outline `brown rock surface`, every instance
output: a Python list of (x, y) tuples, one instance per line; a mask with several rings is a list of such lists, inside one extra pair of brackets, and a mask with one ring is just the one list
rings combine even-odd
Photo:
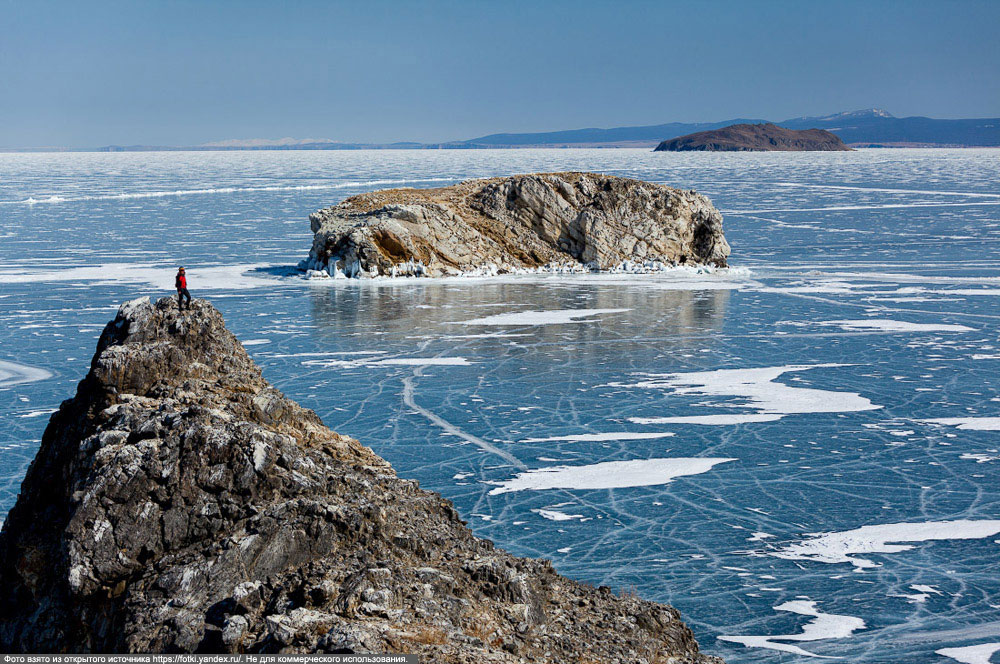
[(490, 274), (538, 269), (583, 271), (621, 269), (653, 271), (677, 264), (725, 266), (730, 250), (722, 232), (722, 216), (704, 195), (632, 179), (586, 173), (548, 173), (475, 180), (437, 189), (395, 189), (362, 194), (310, 215), (314, 239), (309, 258), (301, 265), (315, 274), (338, 276), (454, 275), (473, 272)]

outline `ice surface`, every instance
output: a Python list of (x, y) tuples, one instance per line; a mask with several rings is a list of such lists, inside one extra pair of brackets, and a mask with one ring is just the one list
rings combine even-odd
[(523, 311), (500, 314), (468, 320), (459, 322), (466, 325), (509, 326), (559, 325), (573, 323), (593, 322), (598, 316), (621, 313), (629, 311), (628, 309), (570, 309), (568, 310), (531, 311)]
[[(0, 269), (0, 284), (20, 284), (78, 282), (96, 285), (120, 285), (143, 284), (163, 291), (173, 291), (177, 265), (158, 267), (140, 263), (106, 263), (92, 266), (71, 266), (43, 269), (32, 268), (16, 269)], [(189, 288), (193, 294), (203, 291), (255, 289), (272, 287), (286, 283), (279, 279), (253, 273), (275, 265), (262, 263), (252, 263), (243, 265), (214, 266), (202, 267), (196, 266), (186, 267)]]
[(766, 648), (811, 657), (829, 657), (823, 655), (819, 655), (783, 641), (804, 642), (848, 638), (857, 630), (865, 629), (866, 625), (864, 620), (854, 616), (824, 613), (817, 609), (815, 601), (803, 600), (796, 600), (783, 603), (773, 608), (778, 611), (783, 611), (811, 617), (810, 621), (803, 625), (801, 633), (764, 636), (718, 636), (720, 640), (740, 643), (747, 647)]
[[(996, 358), (1000, 358), (1000, 207), (964, 204), (1000, 201), (1000, 150), (864, 150), (842, 153), (656, 153), (646, 150), (525, 150), (501, 151), (382, 151), (0, 154), (0, 272), (0, 347), (3, 359), (53, 374), (49, 378), (0, 388), (0, 512), (12, 505), (49, 418), (85, 374), (99, 334), (122, 300), (172, 294), (176, 265), (188, 266), (192, 293), (221, 307), (229, 327), (247, 346), (269, 380), (341, 433), (354, 436), (388, 459), (400, 474), (452, 500), (474, 530), (518, 554), (548, 557), (571, 578), (674, 604), (706, 649), (731, 664), (805, 662), (807, 656), (717, 640), (718, 635), (796, 634), (812, 618), (772, 607), (811, 597), (823, 613), (856, 616), (869, 626), (843, 639), (776, 642), (861, 664), (948, 662), (937, 650), (999, 640), (1000, 590), (993, 537), (932, 542), (886, 542), (914, 547), (903, 553), (844, 553), (881, 564), (855, 575), (854, 567), (767, 555), (806, 539), (802, 533), (837, 533), (875, 524), (1000, 520), (999, 453), (994, 431), (960, 428), (968, 419), (1000, 416)], [(307, 280), (294, 270), (312, 241), (307, 214), (349, 196), (392, 183), (415, 186), (521, 172), (591, 170), (697, 189), (724, 211), (733, 268), (684, 268), (649, 274), (524, 274), (445, 279)], [(529, 471), (665, 457), (740, 459), (702, 474), (629, 489), (490, 491)], [(566, 324), (462, 325), (458, 322), (531, 311), (585, 314)], [(846, 329), (829, 321), (897, 321), (923, 326), (959, 325), (973, 330)], [(768, 381), (750, 372), (724, 389), (717, 372), (787, 369)], [(709, 385), (666, 384), (671, 376), (694, 376)], [(464, 358), (469, 364), (429, 365), (426, 358)], [(605, 438), (615, 432), (677, 435)], [(962, 418), (961, 424), (926, 423), (925, 418)], [(625, 387), (641, 380), (659, 383), (656, 389)], [(783, 210), (755, 216), (731, 211)]]
[(675, 478), (709, 472), (715, 465), (737, 460), (730, 458), (654, 458), (626, 461), (614, 461), (582, 466), (560, 466), (540, 468), (521, 473), (511, 479), (501, 482), (489, 482), (498, 486), (488, 493), (492, 495), (528, 490), (543, 490), (560, 488), (589, 490), (624, 488), (667, 484)]
[(962, 519), (951, 521), (938, 521), (895, 523), (865, 526), (849, 531), (817, 534), (805, 541), (787, 546), (769, 555), (791, 560), (803, 560), (828, 563), (850, 563), (858, 569), (878, 567), (877, 563), (865, 558), (854, 557), (858, 554), (889, 554), (912, 550), (916, 543), (932, 541), (986, 538), (1000, 533), (1000, 520), (975, 520)]

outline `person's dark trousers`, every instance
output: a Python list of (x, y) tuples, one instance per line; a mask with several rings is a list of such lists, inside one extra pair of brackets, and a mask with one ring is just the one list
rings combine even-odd
[(179, 308), (184, 308), (184, 298), (186, 298), (188, 308), (190, 308), (191, 297), (190, 294), (186, 288), (178, 290), (178, 302)]

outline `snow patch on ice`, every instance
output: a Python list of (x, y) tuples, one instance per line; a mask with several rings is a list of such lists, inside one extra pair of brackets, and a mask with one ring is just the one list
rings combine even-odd
[(675, 478), (707, 472), (716, 465), (737, 460), (732, 458), (688, 458), (678, 457), (606, 462), (581, 466), (556, 466), (530, 470), (520, 473), (513, 478), (502, 482), (488, 482), (498, 487), (488, 492), (493, 495), (526, 490), (543, 490), (559, 488), (570, 489), (610, 489), (667, 484)]
[(780, 324), (805, 326), (813, 325), (820, 326), (831, 326), (838, 327), (846, 331), (912, 332), (962, 332), (975, 331), (974, 329), (963, 325), (938, 323), (916, 323), (886, 319), (860, 319), (856, 320), (842, 320), (820, 321), (804, 323), (782, 321)]
[(610, 433), (582, 434), (561, 436), (557, 436), (542, 438), (530, 438), (518, 441), (522, 443), (533, 443), (558, 441), (583, 442), (617, 441), (634, 440), (650, 440), (676, 436), (675, 432), (656, 432), (646, 433), (624, 432), (612, 432)]
[(0, 389), (22, 384), (40, 381), (52, 377), (52, 373), (43, 369), (15, 362), (0, 360)]
[(989, 664), (993, 654), (1000, 651), (1000, 643), (994, 642), (970, 646), (938, 649), (935, 654), (950, 658), (963, 664)]
[(532, 509), (531, 511), (546, 519), (554, 521), (564, 521), (578, 519), (582, 519), (584, 515), (576, 514), (567, 514), (558, 510), (550, 509)]
[[(882, 408), (856, 393), (795, 387), (776, 382), (777, 378), (786, 373), (803, 371), (811, 369), (844, 366), (839, 364), (818, 364), (736, 369), (724, 369), (712, 371), (666, 374), (646, 374), (647, 379), (634, 383), (612, 383), (608, 386), (670, 390), (675, 394), (687, 395), (733, 396), (746, 400), (746, 406), (758, 410), (763, 415), (782, 416), (790, 414), (814, 413), (849, 412), (872, 410)], [(719, 404), (728, 407), (733, 404)]]
[(657, 417), (629, 417), (629, 421), (638, 424), (652, 425), (657, 424), (686, 424), (709, 425), (729, 425), (775, 421), (781, 419), (782, 414), (721, 414), (717, 415), (687, 416)]
[(956, 417), (952, 418), (942, 418), (924, 419), (923, 422), (935, 424), (955, 426), (959, 429), (964, 430), (991, 431), (996, 431), (1000, 430), (1000, 417)]
[(747, 647), (765, 648), (810, 657), (832, 658), (808, 651), (784, 641), (803, 642), (850, 637), (855, 631), (865, 629), (866, 624), (861, 618), (845, 615), (822, 613), (816, 606), (816, 602), (809, 600), (793, 600), (774, 607), (775, 611), (784, 611), (813, 618), (802, 627), (802, 632), (798, 634), (763, 636), (719, 636), (718, 640), (739, 643)]
[(910, 522), (870, 525), (848, 531), (810, 534), (811, 538), (768, 554), (782, 559), (832, 563), (851, 563), (858, 570), (881, 566), (869, 559), (853, 557), (857, 554), (888, 554), (912, 550), (915, 543), (930, 541), (976, 539), (989, 537), (1000, 533), (1000, 520), (971, 520), (964, 519), (949, 521)]

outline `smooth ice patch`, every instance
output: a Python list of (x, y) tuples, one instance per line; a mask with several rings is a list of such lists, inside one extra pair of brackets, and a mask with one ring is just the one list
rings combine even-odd
[(803, 560), (828, 563), (851, 563), (857, 570), (881, 566), (871, 560), (853, 557), (857, 554), (887, 554), (913, 550), (915, 543), (930, 541), (974, 539), (989, 537), (1000, 533), (1000, 520), (955, 520), (951, 521), (911, 522), (871, 525), (848, 531), (812, 534), (810, 539), (786, 547), (769, 555), (790, 560)]
[(719, 636), (718, 640), (739, 643), (747, 647), (763, 648), (792, 653), (804, 656), (826, 658), (832, 657), (815, 654), (783, 641), (801, 642), (848, 638), (856, 631), (867, 627), (863, 619), (853, 616), (823, 613), (816, 608), (816, 602), (808, 600), (796, 600), (783, 603), (773, 608), (777, 611), (785, 611), (813, 618), (802, 627), (802, 632), (798, 634), (763, 636)]
[(500, 314), (464, 321), (459, 321), (458, 324), (473, 325), (506, 326), (532, 326), (592, 322), (596, 321), (597, 316), (627, 312), (630, 309), (566, 309), (564, 310), (530, 311), (523, 311)]
[(990, 664), (991, 656), (1000, 650), (1000, 643), (994, 642), (970, 646), (938, 649), (935, 654), (950, 658), (963, 664)]
[(925, 419), (920, 421), (928, 423), (943, 425), (955, 426), (959, 429), (966, 430), (991, 431), (996, 431), (1000, 430), (1000, 417), (956, 417), (954, 418), (941, 418)]
[(336, 359), (309, 360), (303, 361), (301, 365), (328, 368), (382, 367), (389, 366), (410, 366), (414, 367), (433, 366), (468, 366), (475, 364), (464, 357), (430, 357), (426, 358), (394, 358), (376, 359), (366, 358), (346, 360)]
[[(783, 373), (804, 371), (810, 369), (845, 366), (838, 364), (818, 364), (738, 369), (726, 369), (711, 371), (668, 374), (649, 374), (648, 379), (634, 383), (610, 383), (616, 387), (641, 388), (671, 390), (673, 394), (686, 395), (730, 396), (744, 399), (747, 407), (759, 410), (762, 414), (779, 416), (804, 413), (854, 412), (882, 408), (856, 393), (795, 387), (775, 382)], [(733, 404), (719, 404), (729, 408)]]
[(627, 418), (630, 422), (647, 425), (664, 424), (727, 425), (750, 423), (769, 422), (781, 419), (782, 415), (778, 414), (721, 414), (717, 415), (658, 417), (633, 417)]
[(732, 458), (688, 458), (678, 457), (606, 462), (582, 466), (558, 466), (541, 468), (520, 473), (513, 478), (502, 482), (488, 482), (498, 487), (488, 492), (493, 495), (526, 490), (571, 489), (613, 489), (667, 484), (677, 477), (699, 474), (709, 471), (714, 465), (737, 460)]
[(625, 432), (613, 432), (610, 433), (582, 434), (541, 438), (530, 438), (518, 441), (522, 443), (533, 443), (558, 441), (583, 442), (618, 441), (633, 440), (650, 440), (676, 436), (675, 432), (653, 432), (647, 433)]
[(47, 379), (52, 377), (52, 373), (43, 369), (9, 361), (0, 360), (0, 388), (5, 388), (20, 384), (30, 383)]

